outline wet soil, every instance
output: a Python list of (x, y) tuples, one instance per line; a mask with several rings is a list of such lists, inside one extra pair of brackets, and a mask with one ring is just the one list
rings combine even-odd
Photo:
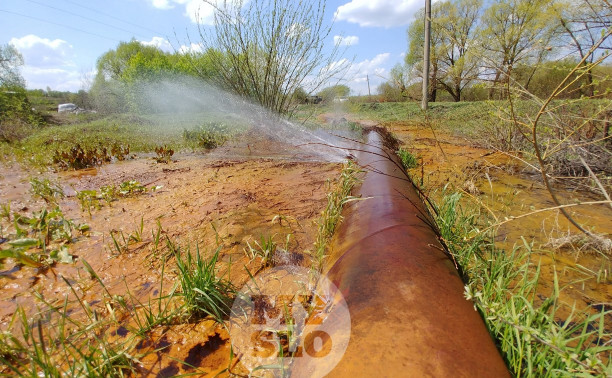
[[(312, 247), (316, 232), (316, 221), (325, 205), (330, 182), (339, 176), (340, 165), (284, 153), (253, 153), (258, 148), (248, 144), (239, 148), (240, 153), (224, 157), (221, 150), (209, 155), (183, 153), (175, 155), (172, 163), (160, 164), (146, 156), (93, 169), (55, 173), (30, 171), (16, 165), (2, 167), (0, 185), (0, 204), (11, 202), (11, 210), (21, 214), (30, 214), (46, 205), (35, 198), (29, 193), (29, 177), (49, 177), (61, 183), (67, 196), (60, 204), (65, 216), (91, 226), (90, 235), (79, 237), (68, 249), (76, 258), (75, 264), (56, 264), (52, 269), (42, 272), (35, 269), (16, 265), (8, 259), (0, 272), (0, 329), (5, 330), (17, 306), (22, 306), (31, 317), (44, 307), (34, 296), (35, 292), (50, 303), (61, 303), (66, 296), (71, 296), (71, 289), (60, 277), (65, 277), (84, 301), (94, 308), (101, 303), (103, 292), (86, 271), (81, 261), (86, 260), (98, 274), (111, 295), (125, 295), (129, 291), (133, 297), (143, 303), (168, 292), (178, 282), (172, 257), (164, 247), (154, 248), (153, 235), (161, 224), (162, 240), (166, 236), (176, 244), (193, 249), (198, 245), (201, 253), (210, 255), (221, 245), (219, 272), (229, 273), (230, 280), (239, 288), (249, 279), (244, 266), (255, 272), (261, 266), (259, 261), (249, 261), (244, 251), (248, 243), (269, 236), (282, 245), (290, 233), (289, 251), (304, 255), (298, 262), (309, 264), (305, 251)], [(142, 355), (140, 373), (147, 376), (170, 376), (187, 373), (214, 375), (230, 367), (230, 347), (229, 336), (225, 328), (211, 320), (190, 319), (180, 324), (157, 328), (136, 346), (135, 355)], [(136, 180), (149, 188), (158, 186), (158, 190), (128, 198), (122, 198), (91, 212), (83, 211), (75, 195), (76, 191), (99, 188), (111, 184), (117, 185), (128, 180)], [(114, 248), (110, 233), (127, 236), (138, 232), (142, 221), (142, 241), (130, 242), (128, 248), (120, 253)], [(109, 337), (119, 339), (131, 336), (121, 327), (107, 332)], [(5, 233), (10, 232), (10, 225), (5, 221), (2, 225)], [(161, 272), (164, 258), (168, 259), (162, 279)]]
[[(612, 308), (612, 264), (609, 256), (597, 252), (592, 249), (560, 244), (577, 233), (558, 210), (545, 211), (503, 223), (508, 219), (538, 210), (555, 206), (539, 177), (521, 161), (503, 153), (477, 147), (479, 141), (472, 141), (438, 130), (434, 131), (409, 122), (390, 122), (383, 125), (404, 143), (403, 147), (419, 158), (419, 167), (411, 170), (412, 178), (423, 186), (435, 198), (442, 197), (444, 185), (450, 185), (451, 189), (463, 191), (463, 197), (480, 206), (482, 212), (498, 223), (502, 223), (497, 230), (497, 245), (508, 253), (516, 246), (530, 244), (541, 265), (541, 298), (551, 292), (555, 273), (559, 279), (560, 287), (565, 287), (561, 298), (567, 305), (568, 312), (573, 305), (579, 311), (592, 304), (597, 308)], [(607, 205), (585, 205), (568, 208), (569, 212), (587, 229), (610, 238), (612, 234), (612, 209)], [(596, 201), (602, 199), (587, 191), (568, 184), (554, 188), (562, 203)]]

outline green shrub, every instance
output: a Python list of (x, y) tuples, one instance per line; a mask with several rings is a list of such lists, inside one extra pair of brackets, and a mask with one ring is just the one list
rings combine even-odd
[(42, 116), (32, 108), (31, 104), (27, 97), (26, 91), (21, 87), (3, 86), (0, 89), (0, 142), (15, 142), (21, 140), (31, 134), (37, 128), (45, 124)]
[(175, 255), (182, 290), (181, 294), (184, 298), (189, 314), (195, 316), (205, 316), (210, 315), (220, 322), (225, 316), (229, 315), (231, 308), (232, 300), (236, 290), (229, 280), (217, 276), (217, 270), (216, 266), (221, 248), (217, 248), (212, 257), (207, 260), (200, 254), (199, 248), (196, 248), (195, 256), (191, 255), (189, 249), (183, 252), (168, 240), (168, 247)]
[(196, 127), (191, 130), (184, 129), (183, 134), (183, 138), (189, 142), (195, 142), (200, 147), (207, 149), (213, 149), (223, 145), (228, 140), (230, 135), (228, 127), (225, 124), (217, 122), (209, 122)]

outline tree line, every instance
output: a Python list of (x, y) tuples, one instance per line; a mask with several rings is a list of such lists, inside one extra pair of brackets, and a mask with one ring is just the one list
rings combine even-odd
[[(149, 103), (143, 93), (151, 84), (170, 81), (178, 85), (198, 79), (230, 92), (278, 113), (290, 113), (297, 102), (305, 97), (305, 87), (308, 93), (315, 93), (348, 64), (338, 58), (340, 53), (338, 44), (330, 50), (326, 46), (331, 31), (330, 14), (326, 10), (326, 0), (271, 0), (244, 2), (220, 2), (203, 0), (214, 8), (214, 27), (199, 25), (198, 35), (189, 37), (190, 48), (167, 52), (135, 40), (120, 43), (117, 47), (105, 53), (98, 59), (96, 76), (89, 85), (89, 92), (79, 92), (77, 99), (81, 107), (94, 108), (101, 112), (120, 112), (127, 111), (144, 112), (161, 111)], [(2, 49), (14, 54), (11, 73), (23, 62), (13, 47)], [(23, 89), (23, 80), (15, 85)]]
[[(508, 92), (503, 88), (511, 85), (544, 98), (578, 63), (587, 72), (572, 84), (573, 90), (565, 92), (565, 97), (593, 96), (607, 94), (612, 86), (607, 77), (612, 73), (612, 66), (593, 64), (604, 62), (612, 47), (610, 40), (601, 38), (612, 25), (612, 7), (609, 0), (495, 0), (484, 2), (480, 0), (446, 0), (432, 4), (431, 23), (431, 51), (429, 101), (435, 101), (441, 97), (458, 102), (464, 99), (475, 100), (503, 98)], [(407, 31), (408, 49), (404, 62), (391, 69), (390, 79), (379, 87), (379, 91), (386, 99), (419, 98), (417, 88), (422, 79), (424, 20), (424, 9), (416, 14)], [(596, 50), (594, 55), (588, 52), (592, 49)]]
[(90, 92), (93, 101), (102, 109), (118, 109), (134, 111), (153, 111), (139, 96), (143, 87), (157, 81), (170, 79), (176, 82), (198, 78), (229, 92), (243, 97), (277, 113), (290, 113), (296, 103), (304, 99), (307, 94), (303, 88), (308, 87), (308, 92), (312, 94), (347, 65), (334, 63), (340, 52), (337, 45), (330, 51), (324, 49), (332, 26), (326, 22), (326, 0), (313, 1), (275, 0), (244, 2), (214, 2), (204, 0), (214, 7), (214, 28), (199, 25), (196, 43), (189, 43), (197, 49), (168, 53), (135, 41), (120, 44), (117, 48), (106, 53), (98, 60), (96, 77)]

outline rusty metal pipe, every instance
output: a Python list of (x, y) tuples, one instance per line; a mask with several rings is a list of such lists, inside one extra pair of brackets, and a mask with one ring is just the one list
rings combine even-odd
[[(464, 285), (452, 262), (445, 254), (432, 228), (423, 221), (424, 206), (416, 191), (408, 181), (394, 177), (404, 177), (395, 153), (384, 147), (380, 132), (370, 132), (367, 137), (368, 143), (361, 147), (366, 151), (357, 153), (357, 161), (368, 170), (357, 193), (367, 200), (354, 202), (344, 210), (344, 219), (334, 237), (327, 276), (339, 289), (347, 302), (351, 318), (351, 332), (348, 347), (341, 360), (328, 376), (333, 377), (432, 376), (449, 377), (499, 377), (510, 376), (508, 370), (482, 320), (472, 303), (464, 298)], [(293, 376), (318, 376), (317, 372), (329, 370), (312, 361), (297, 363), (292, 370)], [(377, 155), (385, 151), (393, 156), (394, 161)]]

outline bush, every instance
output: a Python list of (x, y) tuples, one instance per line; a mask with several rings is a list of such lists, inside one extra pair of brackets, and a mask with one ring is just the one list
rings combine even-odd
[(191, 130), (184, 129), (183, 134), (184, 139), (189, 142), (196, 142), (198, 146), (207, 149), (213, 149), (223, 145), (229, 138), (229, 132), (228, 128), (225, 124), (216, 122), (210, 122), (202, 125), (198, 126)]
[(0, 141), (9, 142), (14, 142), (22, 139), (31, 134), (34, 129), (44, 124), (42, 116), (35, 111), (27, 97), (26, 91), (22, 87), (4, 86), (0, 88)]

